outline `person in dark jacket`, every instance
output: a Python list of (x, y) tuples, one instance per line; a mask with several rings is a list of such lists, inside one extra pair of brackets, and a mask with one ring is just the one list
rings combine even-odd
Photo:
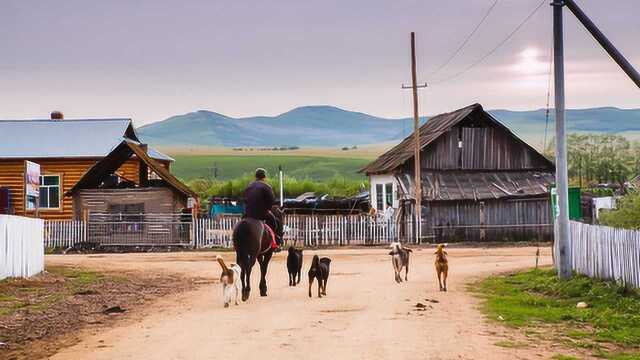
[(275, 217), (271, 212), (271, 208), (275, 202), (275, 195), (270, 185), (265, 182), (266, 178), (266, 172), (263, 168), (258, 168), (255, 173), (255, 181), (248, 185), (244, 192), (245, 216), (251, 218), (264, 221), (275, 232), (278, 245), (282, 245), (282, 234), (281, 227), (278, 223)]

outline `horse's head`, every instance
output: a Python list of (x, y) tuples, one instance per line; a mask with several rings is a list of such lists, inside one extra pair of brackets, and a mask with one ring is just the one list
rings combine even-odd
[(277, 220), (282, 221), (282, 220), (284, 216), (284, 211), (277, 205), (273, 205), (271, 208), (272, 215), (273, 214), (276, 218)]

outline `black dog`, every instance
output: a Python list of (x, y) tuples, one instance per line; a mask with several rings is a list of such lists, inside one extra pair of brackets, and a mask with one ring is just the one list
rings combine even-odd
[[(289, 275), (289, 286), (296, 286), (301, 280), (301, 272), (303, 260), (303, 249), (295, 249), (293, 245), (288, 248), (287, 267)], [(297, 275), (297, 281), (295, 280)]]
[(313, 283), (313, 279), (316, 278), (318, 282), (318, 296), (320, 299), (323, 295), (327, 295), (326, 290), (327, 281), (329, 276), (331, 259), (324, 257), (321, 259), (315, 254), (312, 261), (311, 267), (308, 273), (309, 279), (309, 297), (312, 297), (311, 288)]

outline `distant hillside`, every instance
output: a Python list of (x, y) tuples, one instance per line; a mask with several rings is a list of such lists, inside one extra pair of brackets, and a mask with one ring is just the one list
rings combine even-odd
[[(203, 110), (173, 117), (138, 128), (139, 135), (147, 142), (157, 146), (226, 146), (230, 147), (259, 146), (335, 146), (369, 144), (399, 140), (411, 133), (412, 119), (386, 119), (358, 112), (353, 112), (330, 106), (306, 106), (272, 117), (262, 116), (243, 118), (234, 118), (213, 112)], [(600, 132), (619, 133), (640, 131), (640, 109), (627, 110), (609, 107), (566, 111), (568, 131), (579, 132)], [(545, 110), (524, 111), (492, 110), (491, 114), (533, 145), (537, 145), (543, 135), (545, 124)], [(551, 111), (548, 138), (553, 137), (553, 111)]]

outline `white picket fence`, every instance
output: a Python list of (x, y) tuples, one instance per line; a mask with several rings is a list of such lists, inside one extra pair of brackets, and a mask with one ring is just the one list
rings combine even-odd
[[(306, 246), (336, 246), (385, 244), (393, 241), (398, 238), (397, 232), (401, 226), (395, 224), (387, 223), (379, 219), (375, 220), (365, 215), (287, 215), (284, 221), (285, 234), (284, 238), (287, 243), (293, 243)], [(232, 232), (234, 227), (241, 218), (237, 215), (224, 215), (213, 219), (204, 218), (200, 219), (194, 219), (190, 226), (191, 245), (196, 248), (227, 247), (232, 247)], [(44, 227), (44, 243), (46, 247), (67, 249), (79, 243), (87, 241), (89, 228), (84, 221), (46, 220)], [(411, 223), (406, 228), (411, 232)]]
[(40, 219), (29, 218), (9, 215), (0, 215), (0, 279), (11, 277), (29, 277), (37, 274), (44, 270), (44, 221)]
[[(399, 226), (379, 220), (373, 220), (370, 216), (362, 215), (287, 215), (284, 221), (284, 242), (307, 246), (337, 246), (385, 244), (396, 240)], [(229, 216), (221, 216), (215, 219), (198, 219), (194, 221), (194, 244), (196, 248), (219, 247), (232, 247), (232, 230), (241, 217), (236, 215)]]
[(86, 223), (82, 221), (56, 220), (46, 220), (44, 227), (44, 241), (45, 247), (54, 248), (68, 248), (78, 243), (86, 241)]
[(640, 288), (640, 231), (620, 229), (571, 221), (571, 244), (570, 249), (572, 256), (572, 267), (575, 272), (594, 278), (615, 281), (636, 288)]

